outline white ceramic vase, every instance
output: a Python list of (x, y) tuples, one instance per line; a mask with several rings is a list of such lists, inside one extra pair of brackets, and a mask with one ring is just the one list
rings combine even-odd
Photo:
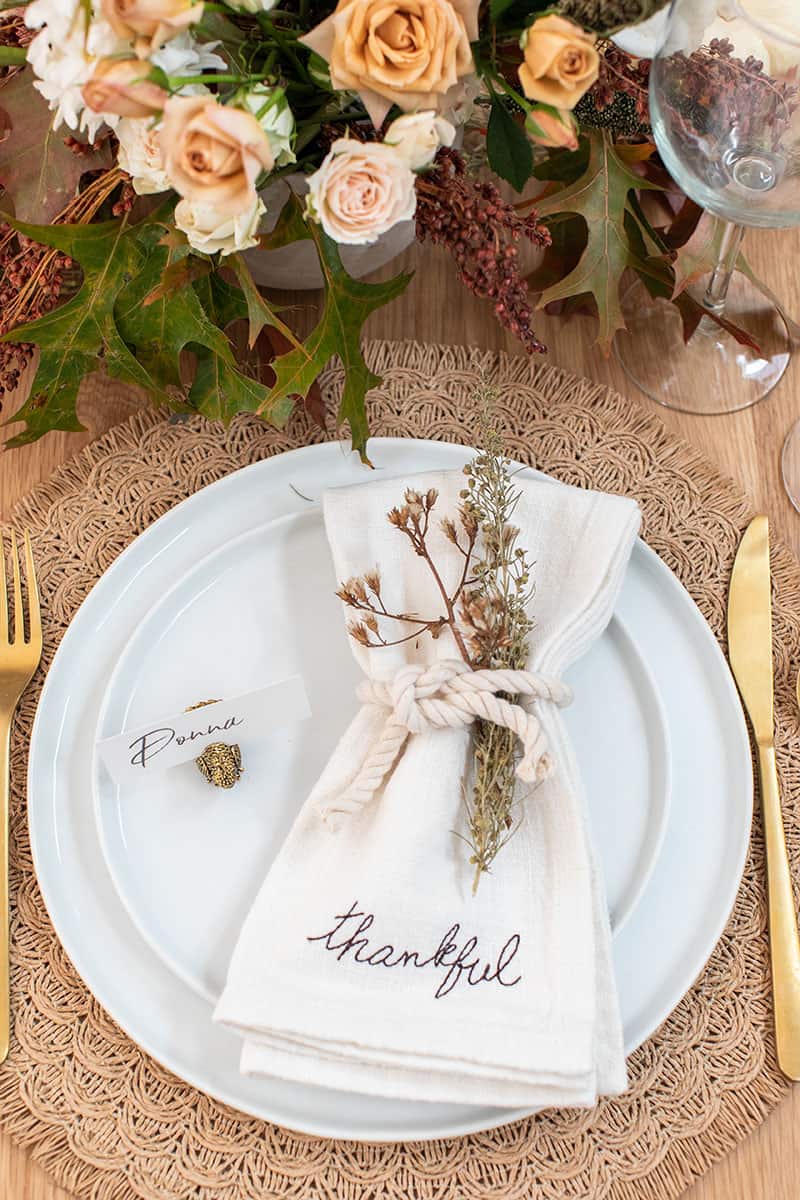
[[(310, 240), (304, 240), (273, 250), (252, 249), (244, 253), (255, 282), (260, 286), (289, 290), (305, 290), (323, 287), (323, 279), (315, 246)], [(398, 224), (372, 244), (361, 246), (344, 245), (339, 248), (343, 265), (352, 276), (360, 278), (381, 267), (403, 252), (415, 239), (414, 220), (409, 220)], [(261, 225), (262, 232), (269, 232), (274, 228), (291, 189), (299, 196), (305, 195), (308, 189), (305, 175), (299, 172), (266, 186), (260, 193), (267, 210)]]

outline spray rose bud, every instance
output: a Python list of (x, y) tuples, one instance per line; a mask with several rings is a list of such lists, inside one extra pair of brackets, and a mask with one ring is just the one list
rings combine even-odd
[(578, 148), (578, 122), (571, 111), (558, 109), (545, 105), (538, 105), (531, 109), (526, 118), (525, 127), (528, 136), (535, 144), (548, 148), (562, 148), (573, 150)]
[(144, 118), (153, 116), (161, 112), (168, 97), (167, 92), (148, 79), (149, 65), (137, 59), (118, 60), (103, 59), (97, 65), (92, 76), (80, 91), (86, 106), (94, 111), (113, 114), (127, 118)]

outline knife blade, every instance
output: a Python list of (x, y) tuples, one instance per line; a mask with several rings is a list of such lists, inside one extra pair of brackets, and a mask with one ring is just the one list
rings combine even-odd
[(746, 530), (735, 559), (730, 587), (728, 611), (728, 638), (730, 663), (759, 744), (772, 744), (774, 729), (774, 697), (772, 639), (772, 616), (769, 529), (768, 517), (756, 516)]
[(753, 727), (757, 748), (766, 846), (770, 942), (777, 1058), (782, 1071), (792, 1080), (800, 1080), (800, 944), (782, 814), (774, 739), (774, 685), (772, 651), (772, 618), (769, 529), (767, 516), (757, 516), (747, 528), (736, 556), (731, 579), (728, 609), (729, 660)]

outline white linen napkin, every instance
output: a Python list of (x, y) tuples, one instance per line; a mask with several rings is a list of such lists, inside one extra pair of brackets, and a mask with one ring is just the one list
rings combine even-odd
[[(565, 727), (553, 703), (533, 701), (548, 741), (553, 773), (534, 789), (520, 783), (521, 824), (473, 895), (469, 849), (453, 832), (465, 832), (463, 789), (471, 760), (471, 729), (444, 728), (412, 733), (382, 788), (358, 811), (341, 815), (334, 831), (320, 813), (351, 782), (386, 722), (386, 709), (366, 703), (344, 735), (272, 866), (242, 929), (214, 1018), (243, 1032), (242, 1071), (383, 1096), (507, 1106), (594, 1105), (598, 1094), (620, 1094), (627, 1082), (603, 882), (590, 845), (583, 788)], [(513, 519), (534, 564), (530, 669), (556, 680), (604, 629), (612, 613), (639, 526), (639, 507), (631, 501), (521, 474), (515, 481), (522, 495)], [(384, 600), (395, 610), (439, 616), (442, 601), (426, 565), (385, 514), (402, 501), (404, 486), (440, 491), (433, 517), (455, 516), (464, 479), (460, 472), (439, 472), (328, 491), (324, 498), (326, 529), (339, 580), (381, 567)], [(349, 639), (360, 666), (371, 679), (391, 681), (405, 665), (459, 657), (449, 630), (434, 642), (427, 634), (397, 647), (369, 649)], [(449, 587), (457, 579), (464, 561), (433, 521), (427, 541)]]

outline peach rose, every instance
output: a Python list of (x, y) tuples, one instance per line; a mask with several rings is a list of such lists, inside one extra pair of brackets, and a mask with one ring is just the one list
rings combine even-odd
[(86, 106), (96, 112), (109, 113), (128, 118), (145, 118), (161, 112), (169, 94), (147, 78), (150, 66), (138, 59), (117, 60), (104, 58), (97, 65), (91, 78), (83, 87), (81, 93)]
[(571, 110), (597, 79), (599, 71), (599, 55), (595, 47), (595, 37), (565, 18), (552, 14), (536, 20), (523, 37), (524, 61), (519, 70), (519, 78), (526, 97), (557, 108)]
[(256, 180), (261, 170), (271, 170), (274, 164), (269, 139), (252, 113), (233, 107), (220, 105), (214, 97), (207, 94), (190, 97), (173, 97), (166, 104), (159, 138), (166, 172), (171, 184), (180, 195), (195, 204), (214, 209), (217, 214), (233, 215), (253, 205), (256, 198)]
[(477, 38), (478, 0), (340, 0), (334, 13), (300, 40), (328, 61), (333, 88), (358, 92), (374, 124), (378, 127), (394, 103), (405, 111), (443, 107), (444, 97), (475, 70), (469, 41)]
[(405, 158), (392, 147), (383, 143), (362, 143), (353, 139), (337, 139), (317, 171), (309, 177), (308, 215), (321, 224), (325, 232), (339, 244), (370, 244), (399, 222), (413, 218), (416, 206), (415, 177)]
[(195, 3), (191, 0), (101, 0), (102, 12), (119, 38), (135, 40), (137, 53), (145, 58), (147, 50), (156, 48), (201, 19), (203, 14), (203, 2)]

